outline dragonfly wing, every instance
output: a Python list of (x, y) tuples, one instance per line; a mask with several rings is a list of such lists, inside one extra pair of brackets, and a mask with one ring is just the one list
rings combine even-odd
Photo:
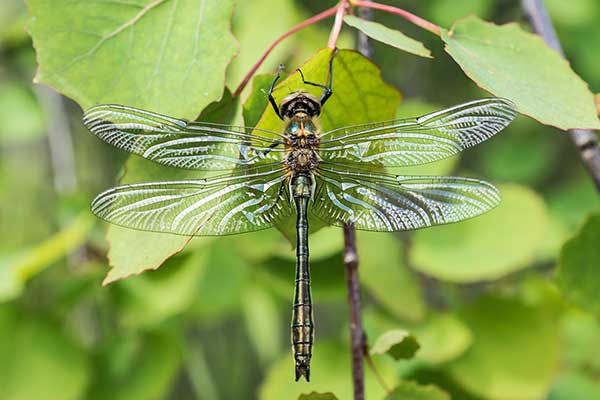
[(276, 222), (292, 213), (285, 173), (281, 170), (275, 171), (261, 170), (227, 177), (219, 177), (208, 180), (199, 180), (143, 183), (119, 186), (108, 190), (97, 196), (92, 203), (92, 211), (99, 217), (113, 224), (140, 230), (172, 233), (191, 236), (209, 236), (224, 235), (254, 231), (269, 228)]
[(435, 161), (449, 157), (469, 147), (479, 144), (499, 132), (511, 122), (516, 114), (514, 104), (508, 100), (499, 98), (488, 98), (467, 103), (410, 120), (402, 120), (337, 129), (323, 134), (320, 149), (320, 155), (325, 162), (348, 164), (376, 165), (389, 167), (418, 165)]
[(101, 139), (118, 148), (164, 165), (187, 169), (218, 170), (226, 170), (242, 165), (250, 165), (282, 162), (283, 153), (283, 142), (279, 139), (270, 139), (245, 132), (253, 130), (248, 128), (206, 123), (186, 121), (131, 107), (119, 105), (101, 105), (90, 108), (84, 115), (83, 122), (89, 130)]
[(397, 176), (387, 175), (374, 175), (350, 170), (344, 171), (320, 169), (314, 199), (311, 205), (312, 214), (330, 224), (339, 226), (352, 221), (357, 229), (375, 231), (403, 231), (460, 221), (487, 212), (499, 204), (500, 200), (499, 191), (492, 185), (486, 182), (474, 179), (455, 177)]

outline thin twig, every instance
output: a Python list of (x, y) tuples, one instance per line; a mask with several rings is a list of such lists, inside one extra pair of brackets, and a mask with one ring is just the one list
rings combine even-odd
[[(372, 45), (369, 39), (369, 37), (359, 30), (358, 33), (358, 37), (357, 50), (364, 56), (372, 60), (373, 52)], [(369, 21), (373, 21), (373, 9), (366, 7), (360, 7), (359, 14), (362, 19)], [(370, 0), (366, 1), (370, 3)]]
[(348, 295), (350, 331), (352, 359), (353, 382), (354, 388), (354, 400), (364, 400), (364, 382), (363, 357), (366, 351), (365, 345), (366, 339), (362, 324), (360, 301), (360, 291), (358, 269), (358, 257), (356, 249), (356, 239), (354, 226), (351, 222), (344, 224), (344, 261), (346, 268)]
[[(595, 132), (591, 130), (574, 129), (569, 131), (570, 136), (572, 141), (580, 153), (582, 160), (593, 180), (598, 191), (600, 192), (600, 150)], [(549, 15), (542, 0), (522, 0), (522, 6), (525, 13), (528, 17), (533, 28), (551, 48), (555, 49), (565, 59), (565, 55)]]
[(392, 391), (386, 383), (382, 376), (377, 369), (367, 349), (366, 348), (364, 357), (370, 369), (379, 383), (388, 395), (389, 395), (393, 392)]
[(336, 14), (335, 19), (330, 35), (328, 42), (328, 47), (331, 49), (335, 49), (337, 45), (337, 41), (342, 27), (343, 22), (343, 18), (347, 10), (348, 4), (347, 0), (340, 0), (336, 9)]
[(239, 96), (244, 89), (251, 78), (276, 46), (286, 38), (296, 32), (308, 26), (333, 15), (337, 13), (338, 7), (335, 6), (320, 13), (306, 20), (290, 29), (273, 42), (260, 58), (253, 66), (246, 75), (235, 91), (233, 96)]
[(405, 19), (422, 28), (437, 35), (437, 36), (441, 36), (441, 29), (439, 26), (432, 23), (403, 9), (391, 6), (370, 1), (363, 1), (355, 0), (350, 2), (353, 6), (370, 8), (377, 9), (400, 16)]

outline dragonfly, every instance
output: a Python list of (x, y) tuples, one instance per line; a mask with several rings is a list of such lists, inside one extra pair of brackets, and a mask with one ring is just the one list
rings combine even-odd
[(127, 106), (114, 104), (94, 106), (85, 112), (83, 122), (90, 131), (104, 141), (120, 149), (166, 166), (186, 169), (227, 172), (200, 179), (127, 184), (106, 190), (92, 201), (91, 210), (100, 218), (111, 223), (133, 229), (190, 236), (216, 236), (245, 233), (273, 227), (296, 216), (296, 255), (295, 288), (292, 308), (291, 341), (295, 364), (295, 381), (303, 377), (309, 382), (314, 334), (314, 322), (310, 280), (308, 235), (310, 220), (318, 220), (326, 224), (340, 226), (351, 224), (358, 230), (390, 232), (410, 230), (460, 221), (485, 213), (500, 203), (500, 193), (492, 184), (477, 179), (461, 177), (405, 176), (386, 173), (384, 168), (420, 165), (447, 158), (490, 138), (507, 126), (516, 115), (515, 105), (509, 100), (500, 98), (480, 99), (415, 118), (348, 126), (322, 132), (318, 129), (318, 119), (328, 99), (332, 96), (333, 55), (329, 62), (328, 84), (306, 81), (300, 69), (303, 84), (319, 87), (323, 94), (318, 97), (305, 90), (294, 91), (278, 103), (272, 95), (280, 75), (280, 67), (267, 93), (268, 101), (286, 128), (281, 132), (267, 131), (258, 128), (189, 121)]

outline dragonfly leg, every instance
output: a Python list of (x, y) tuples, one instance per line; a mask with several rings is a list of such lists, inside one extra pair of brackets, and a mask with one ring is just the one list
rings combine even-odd
[(297, 69), (301, 76), (303, 84), (315, 86), (324, 89), (324, 91), (320, 99), (320, 104), (322, 107), (329, 98), (330, 98), (333, 93), (332, 88), (332, 80), (333, 76), (332, 71), (333, 65), (333, 61), (338, 51), (337, 47), (333, 53), (329, 61), (329, 81), (327, 85), (306, 81), (302, 72), (300, 68)]
[(281, 71), (284, 67), (283, 64), (280, 64), (277, 70), (277, 73), (269, 89), (268, 93), (268, 97), (269, 101), (278, 117), (283, 120), (282, 116), (281, 116), (279, 108), (272, 94), (275, 86), (276, 82), (280, 79)]

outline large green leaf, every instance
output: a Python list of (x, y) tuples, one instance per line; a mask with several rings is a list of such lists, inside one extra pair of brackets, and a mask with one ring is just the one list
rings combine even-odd
[[(395, 113), (400, 100), (400, 95), (397, 90), (383, 81), (381, 77), (379, 68), (369, 60), (358, 53), (350, 50), (340, 50), (335, 57), (333, 68), (333, 94), (324, 107), (320, 117), (321, 128), (323, 132), (336, 128), (356, 124), (389, 120), (394, 119)], [(322, 49), (301, 67), (306, 80), (324, 84), (328, 82), (328, 66), (332, 53), (332, 49)], [(262, 99), (265, 109), (257, 125), (258, 128), (279, 132), (283, 129), (284, 125), (271, 107), (267, 105), (266, 95), (262, 90), (261, 84), (256, 84), (247, 102), (255, 107), (261, 102), (254, 97)], [(299, 72), (295, 72), (277, 84), (273, 95), (278, 103), (293, 91), (302, 90), (312, 93), (319, 97), (323, 90), (310, 85), (303, 85)], [(295, 222), (291, 219), (277, 226), (291, 243), (295, 245)], [(324, 225), (319, 221), (310, 220), (311, 233), (319, 229)], [(247, 106), (244, 114), (248, 115), (250, 111)]]
[[(37, 53), (39, 67), (36, 79), (53, 87), (76, 101), (84, 108), (101, 103), (114, 103), (125, 104), (184, 118), (193, 118), (207, 105), (221, 97), (225, 78), (225, 69), (236, 51), (236, 42), (229, 29), (234, 1), (207, 0), (201, 3), (194, 1), (139, 0), (131, 2), (118, 2), (103, 0), (92, 3), (86, 2), (31, 0), (29, 6), (32, 17), (29, 27)], [(187, 242), (188, 238), (112, 228), (107, 236), (111, 247), (109, 258), (113, 267), (105, 283), (158, 266), (171, 255), (181, 250)], [(156, 174), (145, 173), (147, 164), (134, 159), (128, 164), (126, 181), (170, 180), (179, 177), (198, 177), (197, 173), (187, 172), (176, 173), (164, 167)]]
[(557, 282), (564, 296), (570, 301), (583, 309), (596, 315), (600, 315), (600, 302), (598, 295), (600, 288), (600, 275), (598, 269), (600, 265), (600, 215), (594, 215), (588, 219), (578, 234), (564, 245), (561, 251), (557, 273)]
[(544, 398), (559, 368), (559, 337), (558, 330), (552, 310), (545, 305), (535, 306), (527, 305), (515, 300), (492, 297), (484, 297), (462, 309), (461, 316), (473, 332), (474, 343), (464, 355), (450, 364), (448, 368), (452, 378), (468, 391), (490, 400), (512, 399), (517, 400), (535, 400)]
[(549, 48), (540, 37), (522, 30), (518, 25), (513, 23), (499, 26), (486, 22), (474, 16), (457, 21), (451, 31), (443, 31), (442, 37), (446, 45), (445, 49), (460, 66), (469, 77), (481, 87), (497, 96), (507, 98), (515, 102), (519, 111), (543, 123), (564, 129), (581, 128), (600, 129), (600, 123), (595, 110), (593, 96), (585, 82), (573, 72), (569, 64), (555, 51)]
[(345, 23), (359, 30), (371, 38), (380, 42), (384, 43), (402, 50), (422, 57), (431, 58), (431, 52), (420, 42), (407, 36), (398, 30), (391, 29), (381, 24), (363, 19), (351, 15), (347, 15), (343, 18)]
[(32, 17), (28, 26), (36, 48), (39, 67), (36, 80), (47, 84), (78, 102), (83, 108), (102, 103), (119, 103), (152, 110), (179, 117), (193, 118), (209, 103), (220, 97), (224, 87), (225, 69), (236, 51), (236, 42), (229, 29), (234, 1), (207, 0), (200, 3), (193, 0), (170, 1), (162, 0), (138, 0), (126, 2), (103, 0), (92, 2), (75, 2), (68, 0), (30, 0), (29, 6)]
[[(158, 268), (166, 260), (171, 256), (182, 251), (191, 239), (190, 237), (170, 234), (138, 231), (114, 225), (109, 225), (107, 237), (110, 246), (108, 254), (109, 261), (112, 268), (105, 279), (103, 284), (107, 284), (122, 278), (140, 273), (145, 270)], [(167, 168), (133, 155), (126, 164), (126, 173), (121, 183), (125, 183), (195, 179), (203, 176), (201, 172), (197, 171), (172, 168)], [(241, 107), (239, 107), (239, 99), (235, 98), (226, 90), (223, 97), (220, 101), (209, 104), (199, 117), (202, 121), (215, 122), (238, 121), (241, 116)], [(196, 238), (195, 242), (203, 242), (211, 240), (207, 238)]]
[(500, 186), (502, 201), (497, 208), (482, 216), (455, 224), (418, 231), (414, 236), (413, 250), (410, 255), (414, 267), (423, 272), (440, 279), (457, 282), (470, 282), (497, 279), (517, 270), (530, 267), (543, 243), (549, 220), (543, 200), (534, 192), (526, 187), (515, 185)]
[(80, 349), (67, 337), (62, 334), (60, 327), (41, 318), (9, 305), (1, 305), (0, 310), (0, 399), (7, 400), (46, 399), (67, 400), (77, 400), (85, 397), (84, 393), (91, 377), (88, 359), (85, 353)]

